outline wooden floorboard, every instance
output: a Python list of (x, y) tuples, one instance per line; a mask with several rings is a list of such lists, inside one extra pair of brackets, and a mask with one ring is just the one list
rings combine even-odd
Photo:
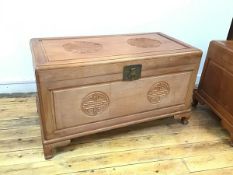
[(233, 173), (233, 167), (226, 167), (228, 168), (223, 168), (215, 169), (205, 170), (191, 173), (191, 175), (232, 175)]
[(168, 118), (145, 123), (101, 133), (91, 135), (73, 140), (71, 145), (59, 149), (55, 157), (48, 161), (44, 160), (42, 149), (39, 123), (39, 119), (36, 112), (35, 97), (31, 96), (20, 98), (0, 98), (0, 174), (8, 175), (13, 174), (17, 175), (60, 174), (78, 174), (85, 175), (90, 174), (95, 175), (100, 174), (107, 175), (111, 174), (116, 175), (123, 175), (127, 174), (134, 175), (148, 175), (152, 174), (181, 175), (191, 174), (196, 175), (212, 175), (233, 174), (233, 149), (229, 144), (229, 135), (220, 125), (219, 119), (206, 107), (200, 106), (192, 110), (192, 116), (189, 125), (183, 125), (172, 118)]

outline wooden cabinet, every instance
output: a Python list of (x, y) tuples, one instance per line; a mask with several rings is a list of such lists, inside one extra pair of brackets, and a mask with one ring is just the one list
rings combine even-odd
[(103, 36), (85, 37), (57, 38), (43, 38), (31, 40), (31, 48), (33, 56), (38, 92), (38, 105), (41, 121), (42, 134), (45, 157), (50, 158), (52, 157), (56, 147), (68, 144), (72, 138), (138, 123), (165, 117), (174, 116), (181, 119), (185, 124), (189, 116), (192, 93), (202, 52), (199, 50), (170, 37), (160, 33)]
[(194, 91), (194, 99), (193, 104), (195, 107), (199, 101), (202, 104), (206, 104), (221, 118), (222, 124), (226, 129), (230, 132), (232, 141), (233, 141), (233, 41), (212, 41), (209, 46), (208, 52), (198, 89)]

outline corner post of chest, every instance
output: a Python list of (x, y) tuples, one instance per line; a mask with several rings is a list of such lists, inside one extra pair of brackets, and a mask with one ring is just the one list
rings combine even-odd
[(176, 119), (180, 120), (182, 124), (186, 125), (190, 122), (188, 120), (190, 119), (191, 115), (191, 111), (184, 111), (186, 112), (182, 112), (174, 115), (174, 119)]
[(43, 145), (44, 155), (45, 159), (49, 159), (53, 158), (56, 152), (56, 148), (61, 147), (63, 147), (69, 145), (71, 142), (71, 140), (63, 140), (65, 141), (61, 141), (53, 143), (43, 143)]

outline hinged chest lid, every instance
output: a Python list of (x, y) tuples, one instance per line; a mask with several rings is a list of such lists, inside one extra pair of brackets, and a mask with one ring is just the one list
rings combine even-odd
[(35, 69), (42, 69), (61, 68), (73, 66), (79, 66), (97, 64), (103, 63), (120, 62), (127, 60), (134, 60), (143, 59), (146, 57), (153, 57), (153, 58), (166, 55), (179, 54), (187, 54), (191, 55), (200, 56), (201, 55), (201, 51), (188, 45), (160, 33), (148, 33), (144, 34), (117, 35), (86, 37), (53, 38), (31, 39), (31, 47), (33, 55), (34, 61), (34, 65)]

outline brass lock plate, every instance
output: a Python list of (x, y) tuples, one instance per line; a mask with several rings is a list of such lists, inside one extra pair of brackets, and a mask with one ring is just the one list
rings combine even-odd
[(141, 64), (138, 64), (134, 65), (128, 65), (123, 68), (123, 81), (131, 81), (136, 80), (141, 78), (141, 72), (142, 66)]

